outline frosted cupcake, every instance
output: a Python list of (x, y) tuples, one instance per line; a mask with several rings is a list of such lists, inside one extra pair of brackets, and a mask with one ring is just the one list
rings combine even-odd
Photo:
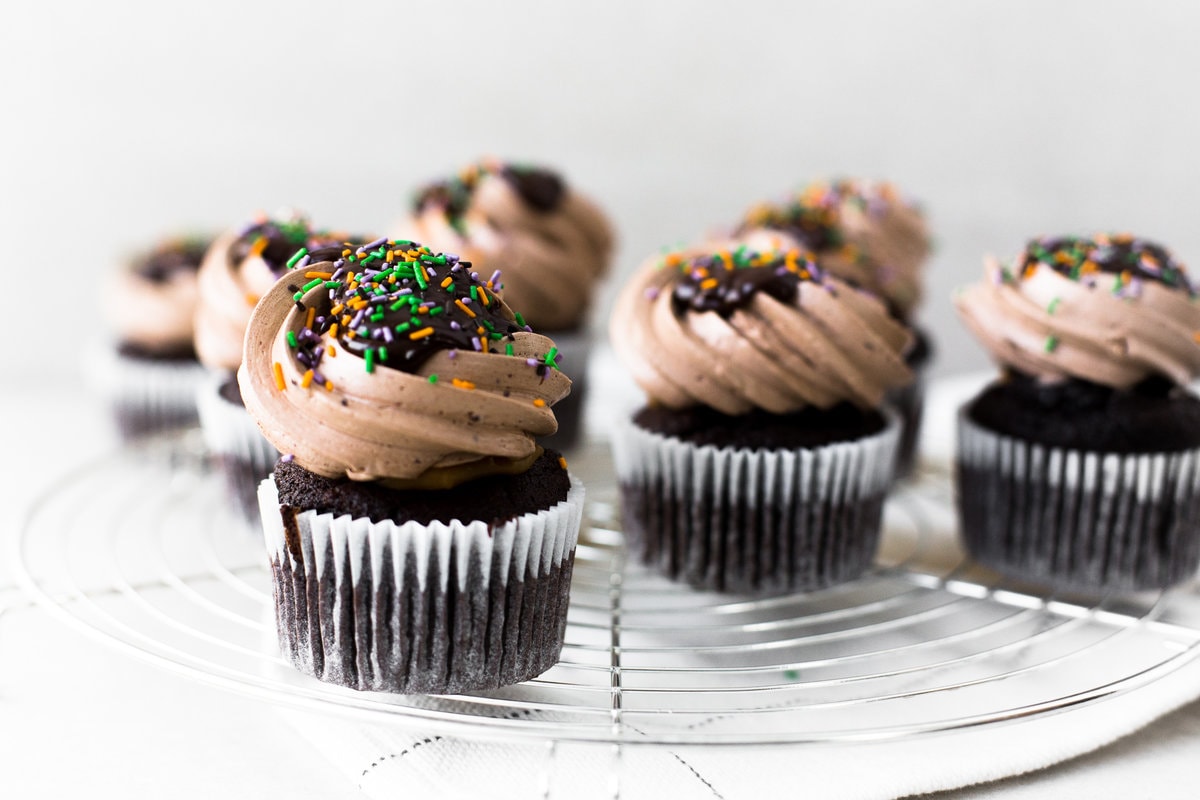
[(401, 224), (399, 233), (460, 256), (486, 277), (499, 268), (503, 275), (502, 295), (506, 303), (536, 329), (554, 337), (560, 349), (562, 367), (572, 378), (574, 390), (558, 411), (560, 432), (551, 443), (567, 448), (578, 436), (582, 404), (586, 390), (586, 367), (589, 351), (587, 324), (596, 286), (610, 266), (613, 244), (610, 222), (594, 203), (569, 186), (558, 174), (543, 168), (485, 160), (466, 168), (455, 177), (431, 184), (416, 194), (411, 217)]
[(958, 425), (958, 502), (964, 540), (972, 555), (986, 565), (1017, 577), (1080, 589), (1117, 590), (1165, 587), (1193, 576), (1200, 561), (1200, 400), (1184, 388), (1200, 374), (1200, 303), (1182, 265), (1158, 245), (1126, 235), (1034, 239), (1010, 265), (987, 262), (988, 281), (962, 291), (955, 301), (961, 318), (1004, 370), (1003, 376), (964, 408)]
[(881, 406), (886, 392), (902, 387), (912, 377), (902, 358), (911, 337), (879, 300), (824, 272), (810, 255), (798, 250), (757, 252), (744, 249), (717, 251), (692, 249), (644, 263), (620, 296), (609, 328), (614, 347), (649, 401), (615, 437), (616, 466), (622, 495), (624, 529), (632, 554), (671, 577), (707, 589), (765, 594), (816, 589), (860, 576), (870, 565), (878, 542), (883, 500), (893, 477), (899, 422)]
[(246, 415), (235, 374), (241, 362), (245, 331), (255, 304), (295, 262), (294, 256), (300, 249), (330, 243), (334, 235), (315, 231), (303, 216), (292, 215), (261, 219), (242, 228), (224, 233), (208, 248), (199, 272), (199, 299), (194, 318), (196, 351), (209, 376), (196, 396), (201, 424), (207, 445), (228, 476), (235, 500), (256, 517), (257, 513), (256, 486), (268, 474), (279, 454), (260, 434), (252, 419)]
[(570, 579), (583, 502), (583, 488), (571, 479), (562, 456), (535, 443), (557, 428), (551, 406), (570, 391), (570, 380), (555, 367), (555, 343), (524, 326), (487, 283), (474, 277), (471, 265), (412, 243), (381, 240), (358, 247), (316, 249), (301, 257), (294, 272), (314, 276), (299, 284), (287, 275), (263, 298), (252, 316), (239, 380), (247, 408), (273, 446), (285, 454), (258, 494), (273, 576), (280, 649), (297, 668), (322, 680), (359, 689), (443, 693), (488, 689), (536, 677), (555, 663), (563, 643)]
[(178, 237), (164, 241), (118, 270), (105, 285), (104, 309), (112, 341), (95, 343), (86, 360), (89, 383), (109, 400), (118, 428), (123, 435), (134, 436), (196, 423), (196, 390), (206, 374), (198, 362), (193, 345), (192, 320), (197, 300), (197, 271), (209, 240), (199, 237)]
[(904, 358), (917, 377), (906, 386), (889, 395), (888, 401), (901, 414), (902, 430), (898, 473), (907, 474), (913, 467), (924, 399), (925, 371), (933, 355), (929, 335), (915, 325), (915, 316), (922, 296), (923, 274), (930, 251), (930, 239), (923, 215), (915, 205), (902, 197), (891, 183), (843, 179), (829, 182), (814, 182), (782, 203), (763, 203), (748, 211), (739, 229), (739, 238), (752, 246), (803, 247), (813, 252), (822, 268), (842, 280), (880, 296), (894, 317), (912, 329), (915, 342)]

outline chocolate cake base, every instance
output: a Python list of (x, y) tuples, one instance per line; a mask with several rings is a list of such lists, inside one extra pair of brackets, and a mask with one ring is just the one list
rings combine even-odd
[[(960, 419), (956, 468), (957, 501), (963, 542), (973, 559), (1005, 574), (1054, 586), (1091, 591), (1120, 591), (1163, 588), (1193, 577), (1200, 566), (1200, 449), (1133, 453), (1094, 451), (1029, 442), (994, 431), (974, 420), (969, 407)], [(1125, 441), (1123, 433), (1101, 426), (1092, 429), (1099, 436), (1108, 432), (1111, 444)], [(1066, 431), (1067, 438), (1090, 427), (1085, 413), (1077, 426)]]
[(858, 577), (871, 565), (878, 541), (884, 498), (893, 478), (898, 422), (847, 406), (827, 412), (807, 411), (799, 415), (753, 414), (735, 418), (728, 427), (710, 424), (723, 416), (708, 408), (680, 412), (644, 408), (618, 436), (616, 452), (625, 537), (631, 556), (672, 578), (702, 589), (762, 595), (814, 590)]
[(278, 634), (283, 655), (300, 670), (321, 680), (357, 689), (409, 693), (455, 693), (484, 690), (528, 680), (552, 667), (563, 645), (575, 546), (582, 512), (583, 488), (573, 486), (556, 453), (547, 451), (525, 474), (482, 478), (448, 490), (398, 491), (375, 485), (326, 479), (291, 463), (279, 463), (272, 480), (263, 483), (259, 495), (272, 570)]

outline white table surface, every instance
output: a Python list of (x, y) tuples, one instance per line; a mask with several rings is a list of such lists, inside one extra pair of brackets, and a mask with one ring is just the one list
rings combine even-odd
[[(15, 590), (9, 565), (0, 559), (0, 783), (5, 798), (68, 797), (84, 791), (98, 796), (204, 798), (219, 796), (353, 797), (359, 794), (355, 782), (323, 757), (268, 704), (208, 686), (137, 661), (66, 626), (30, 604)], [(1193, 703), (1106, 748), (1038, 773), (948, 793), (936, 797), (1003, 798), (1194, 797), (1195, 764), (1200, 760), (1200, 703)], [(101, 410), (83, 399), (82, 389), (66, 376), (56, 379), (10, 383), (0, 399), (6, 442), (2, 480), (5, 515), (0, 523), (0, 552), (6, 553), (28, 503), (70, 467), (112, 449), (116, 440), (105, 432)], [(954, 393), (948, 385), (941, 396)]]

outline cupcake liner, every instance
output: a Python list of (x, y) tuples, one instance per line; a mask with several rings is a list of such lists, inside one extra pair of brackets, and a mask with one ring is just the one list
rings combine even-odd
[(559, 430), (551, 436), (538, 439), (541, 445), (560, 450), (569, 449), (580, 440), (583, 434), (584, 405), (588, 388), (587, 374), (592, 344), (591, 336), (584, 327), (578, 331), (565, 333), (555, 332), (549, 333), (560, 353), (562, 369), (572, 381), (571, 393), (553, 407)]
[(273, 477), (261, 482), (258, 495), (273, 577), (278, 635), (282, 653), (298, 670), (328, 682), (359, 689), (407, 693), (455, 693), (496, 688), (533, 678), (556, 664), (563, 643), (574, 554), (583, 509), (584, 489), (574, 478), (566, 499), (549, 509), (529, 513), (493, 528), (483, 521), (420, 524), (385, 522), (280, 507)]
[(1132, 590), (1165, 587), (1192, 577), (1200, 564), (1200, 449), (1180, 452), (1127, 454), (1077, 451), (1031, 443), (992, 432), (971, 421), (964, 410), (958, 422), (957, 499), (964, 543), (973, 557), (989, 567), (1017, 577), (1082, 590)]
[(886, 401), (900, 416), (900, 434), (897, 452), (896, 479), (902, 479), (912, 474), (917, 462), (917, 452), (924, 409), (926, 381), (925, 371), (920, 369), (915, 372), (914, 382), (902, 388), (887, 393)]
[(109, 403), (121, 435), (132, 437), (195, 424), (197, 420), (196, 393), (208, 374), (198, 361), (143, 358), (122, 355), (114, 342), (95, 341), (88, 349), (84, 362), (85, 375), (88, 385)]
[(615, 464), (622, 495), (622, 512), (627, 545), (640, 561), (697, 588), (757, 594), (812, 590), (855, 578), (870, 566), (877, 546), (884, 498), (892, 481), (899, 430), (898, 419), (888, 411), (888, 426), (880, 433), (857, 440), (804, 449), (771, 451), (696, 445), (639, 428), (630, 421), (619, 427), (614, 442)]
[(258, 512), (257, 489), (259, 483), (271, 472), (280, 454), (263, 436), (256, 423), (243, 406), (229, 401), (219, 393), (221, 386), (234, 377), (229, 371), (215, 371), (210, 373), (194, 395), (205, 443), (224, 475), (232, 498), (248, 519), (256, 519)]

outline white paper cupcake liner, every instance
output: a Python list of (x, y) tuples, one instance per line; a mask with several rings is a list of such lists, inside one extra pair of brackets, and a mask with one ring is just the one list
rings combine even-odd
[(899, 426), (896, 416), (888, 411), (888, 426), (877, 434), (856, 440), (797, 450), (756, 450), (696, 445), (639, 428), (630, 421), (619, 426), (614, 441), (615, 466), (621, 489), (625, 536), (632, 554), (670, 577), (703, 589), (759, 594), (812, 590), (855, 578), (870, 566), (878, 543), (883, 501), (893, 478)]
[(121, 433), (130, 436), (145, 434), (195, 424), (197, 420), (196, 393), (208, 374), (197, 361), (129, 357), (120, 353), (115, 343), (98, 340), (89, 345), (84, 361), (85, 377), (90, 388), (109, 403)]
[(259, 496), (266, 544), (272, 568), (280, 650), (299, 670), (322, 680), (358, 689), (410, 693), (455, 693), (488, 689), (530, 679), (555, 665), (562, 648), (575, 548), (583, 512), (584, 488), (573, 478), (567, 499), (547, 510), (526, 514), (493, 528), (481, 521), (420, 524), (415, 522), (402, 524), (280, 508), (273, 477), (261, 482)]
[(263, 436), (254, 420), (242, 405), (230, 402), (220, 394), (220, 387), (228, 381), (236, 379), (228, 371), (216, 371), (209, 374), (195, 396), (204, 438), (209, 452), (222, 459), (232, 459), (247, 464), (260, 473), (254, 485), (269, 473), (279, 457), (279, 453)]
[(1165, 587), (1192, 577), (1200, 564), (1200, 449), (1173, 453), (1124, 454), (1080, 451), (1039, 445), (997, 434), (971, 421), (964, 410), (958, 418), (957, 498), (964, 542), (972, 556), (985, 565), (1015, 577), (1083, 590), (1133, 590)]

